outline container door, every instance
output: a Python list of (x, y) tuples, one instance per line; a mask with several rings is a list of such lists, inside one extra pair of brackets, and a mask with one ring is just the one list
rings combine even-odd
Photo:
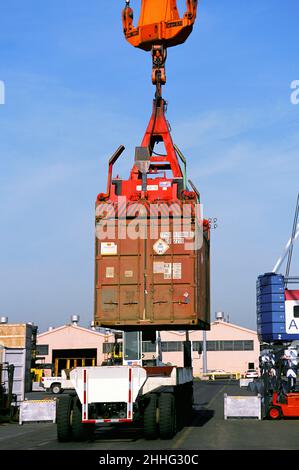
[[(95, 280), (96, 284), (95, 311), (95, 319), (103, 324), (112, 325), (124, 325), (137, 323), (146, 316), (145, 309), (145, 290), (144, 285), (146, 277), (145, 272), (145, 254), (146, 240), (126, 236), (124, 239), (105, 240), (104, 242), (96, 240), (96, 252), (97, 250)], [(127, 219), (127, 226), (130, 226), (131, 221)], [(128, 227), (128, 231), (133, 229)]]

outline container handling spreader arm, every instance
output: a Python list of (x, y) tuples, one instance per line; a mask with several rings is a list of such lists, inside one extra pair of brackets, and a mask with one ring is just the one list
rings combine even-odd
[(161, 85), (166, 84), (165, 64), (167, 56), (167, 48), (179, 45), (185, 42), (192, 31), (197, 12), (198, 0), (186, 0), (186, 11), (181, 19), (178, 10), (176, 0), (141, 0), (141, 12), (138, 26), (134, 27), (133, 21), (134, 19), (133, 10), (130, 6), (130, 0), (126, 0), (126, 5), (122, 14), (124, 34), (128, 42), (135, 47), (148, 51), (152, 51), (153, 66), (152, 75), (152, 83), (157, 86), (157, 96), (161, 98)]

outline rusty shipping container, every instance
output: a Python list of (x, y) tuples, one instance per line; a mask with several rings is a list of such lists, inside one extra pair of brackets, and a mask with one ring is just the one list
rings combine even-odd
[[(129, 240), (110, 239), (106, 241), (96, 240), (96, 274), (95, 320), (98, 325), (123, 329), (131, 329), (150, 326), (159, 329), (202, 329), (208, 326), (209, 320), (209, 272), (207, 268), (209, 261), (209, 240), (207, 234), (203, 237), (203, 247), (197, 251), (184, 248), (185, 243), (176, 243), (183, 240), (182, 236), (183, 232), (176, 230), (175, 220), (171, 220), (171, 229), (168, 233), (164, 231), (163, 218), (156, 220), (160, 236), (156, 239), (145, 239)], [(149, 230), (150, 221), (146, 220), (146, 225)]]
[[(127, 330), (154, 329), (180, 329), (184, 330), (208, 329), (210, 321), (210, 231), (208, 222), (201, 215), (199, 194), (191, 182), (192, 191), (187, 187), (185, 173), (181, 169), (169, 132), (169, 127), (164, 117), (164, 103), (162, 108), (155, 109), (141, 146), (136, 149), (135, 163), (128, 180), (112, 177), (113, 166), (125, 147), (120, 147), (110, 160), (107, 192), (99, 194), (96, 204), (96, 219), (97, 233), (95, 247), (95, 308), (94, 321), (97, 326)], [(166, 154), (157, 156), (152, 150), (155, 143), (161, 141), (165, 144)], [(198, 233), (199, 245), (195, 246), (194, 233)]]

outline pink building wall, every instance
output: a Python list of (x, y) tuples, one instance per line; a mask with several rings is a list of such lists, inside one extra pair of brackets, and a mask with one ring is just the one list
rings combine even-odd
[[(255, 367), (258, 367), (259, 350), (259, 342), (256, 332), (233, 324), (222, 321), (216, 321), (211, 324), (211, 330), (207, 332), (207, 341), (245, 341), (252, 340), (254, 345), (253, 351), (207, 351), (207, 364), (208, 370), (224, 370), (227, 372), (239, 372), (242, 374), (246, 372), (249, 363), (254, 363)], [(105, 357), (103, 353), (103, 344), (105, 341), (105, 335), (101, 333), (77, 326), (70, 325), (66, 325), (38, 335), (37, 340), (37, 344), (45, 344), (49, 345), (49, 353), (45, 358), (45, 362), (52, 363), (52, 351), (56, 349), (97, 349), (97, 365), (101, 365)], [(163, 362), (183, 366), (183, 351), (177, 352), (163, 352)], [(167, 331), (162, 331), (161, 336), (162, 342), (169, 341), (184, 341), (186, 337), (185, 332)], [(203, 371), (203, 355), (199, 355), (197, 351), (192, 352), (194, 375), (199, 377)], [(191, 331), (189, 334), (191, 341), (203, 341), (203, 331)], [(114, 342), (114, 336), (110, 334), (107, 338), (109, 342)], [(149, 353), (145, 355), (151, 358), (152, 354)]]
[[(74, 325), (67, 325), (42, 333), (37, 336), (37, 345), (48, 345), (49, 347), (48, 355), (43, 355), (46, 363), (52, 363), (52, 351), (63, 349), (67, 350), (78, 349), (97, 349), (97, 365), (101, 365), (104, 360), (103, 348), (103, 344), (105, 341), (105, 335), (101, 333)], [(108, 342), (114, 342), (114, 335), (108, 335), (107, 338)]]
[[(259, 341), (256, 332), (233, 324), (222, 321), (216, 321), (211, 324), (211, 330), (206, 332), (207, 341), (253, 341), (253, 351), (207, 351), (207, 366), (208, 370), (223, 370), (229, 372), (239, 372), (242, 374), (246, 372), (249, 363), (254, 363), (255, 367), (258, 367), (259, 361)], [(163, 362), (169, 362), (183, 367), (183, 352), (163, 352)], [(170, 331), (165, 332), (161, 332), (161, 341), (184, 341), (186, 333)], [(192, 354), (194, 375), (199, 377), (203, 371), (203, 356), (194, 351)], [(203, 331), (193, 331), (189, 333), (190, 341), (203, 341)]]

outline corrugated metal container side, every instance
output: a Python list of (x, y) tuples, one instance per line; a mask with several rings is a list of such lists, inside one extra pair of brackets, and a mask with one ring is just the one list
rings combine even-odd
[(262, 324), (258, 325), (258, 333), (262, 334), (281, 333), (283, 333), (282, 334), (286, 332), (285, 323), (264, 323), (266, 324)]
[(282, 303), (285, 302), (285, 297), (284, 293), (280, 293), (282, 294), (262, 294), (258, 296), (257, 300), (257, 304), (272, 303), (278, 302)]
[(265, 294), (284, 294), (285, 288), (284, 289), (284, 284), (270, 284), (272, 285), (257, 287), (257, 295), (260, 296), (264, 295)]
[[(111, 238), (104, 241), (96, 239), (95, 298), (95, 321), (97, 325), (108, 327), (116, 327), (124, 329), (144, 328), (161, 329), (205, 329), (209, 328), (210, 314), (209, 296), (210, 284), (210, 275), (209, 230), (204, 231), (203, 244), (201, 250), (186, 249), (180, 220), (170, 219), (170, 226), (165, 226), (163, 217), (153, 220), (145, 219), (144, 223), (147, 228), (147, 234), (151, 233), (151, 224), (156, 224), (157, 234), (156, 238), (136, 239), (137, 240)], [(195, 232), (194, 219), (190, 223), (192, 232)]]
[(282, 313), (285, 312), (285, 303), (283, 302), (273, 302), (275, 303), (271, 303), (259, 304), (257, 306), (257, 313), (272, 312), (278, 312)]
[[(3, 361), (15, 366), (14, 372), (13, 389), (13, 393), (17, 395), (17, 402), (24, 401), (25, 393), (31, 391), (31, 377), (30, 370), (31, 358), (28, 353), (28, 350), (24, 349), (16, 348), (5, 348), (3, 354)], [(4, 379), (7, 386), (7, 376)]]
[(258, 276), (257, 285), (258, 289), (260, 287), (272, 285), (283, 285), (284, 287), (284, 278), (282, 275), (278, 275), (274, 273), (267, 273), (263, 275)]
[(265, 323), (281, 323), (285, 322), (285, 314), (283, 311), (282, 313), (278, 312), (263, 312), (265, 313), (258, 314), (257, 319), (258, 324)]

